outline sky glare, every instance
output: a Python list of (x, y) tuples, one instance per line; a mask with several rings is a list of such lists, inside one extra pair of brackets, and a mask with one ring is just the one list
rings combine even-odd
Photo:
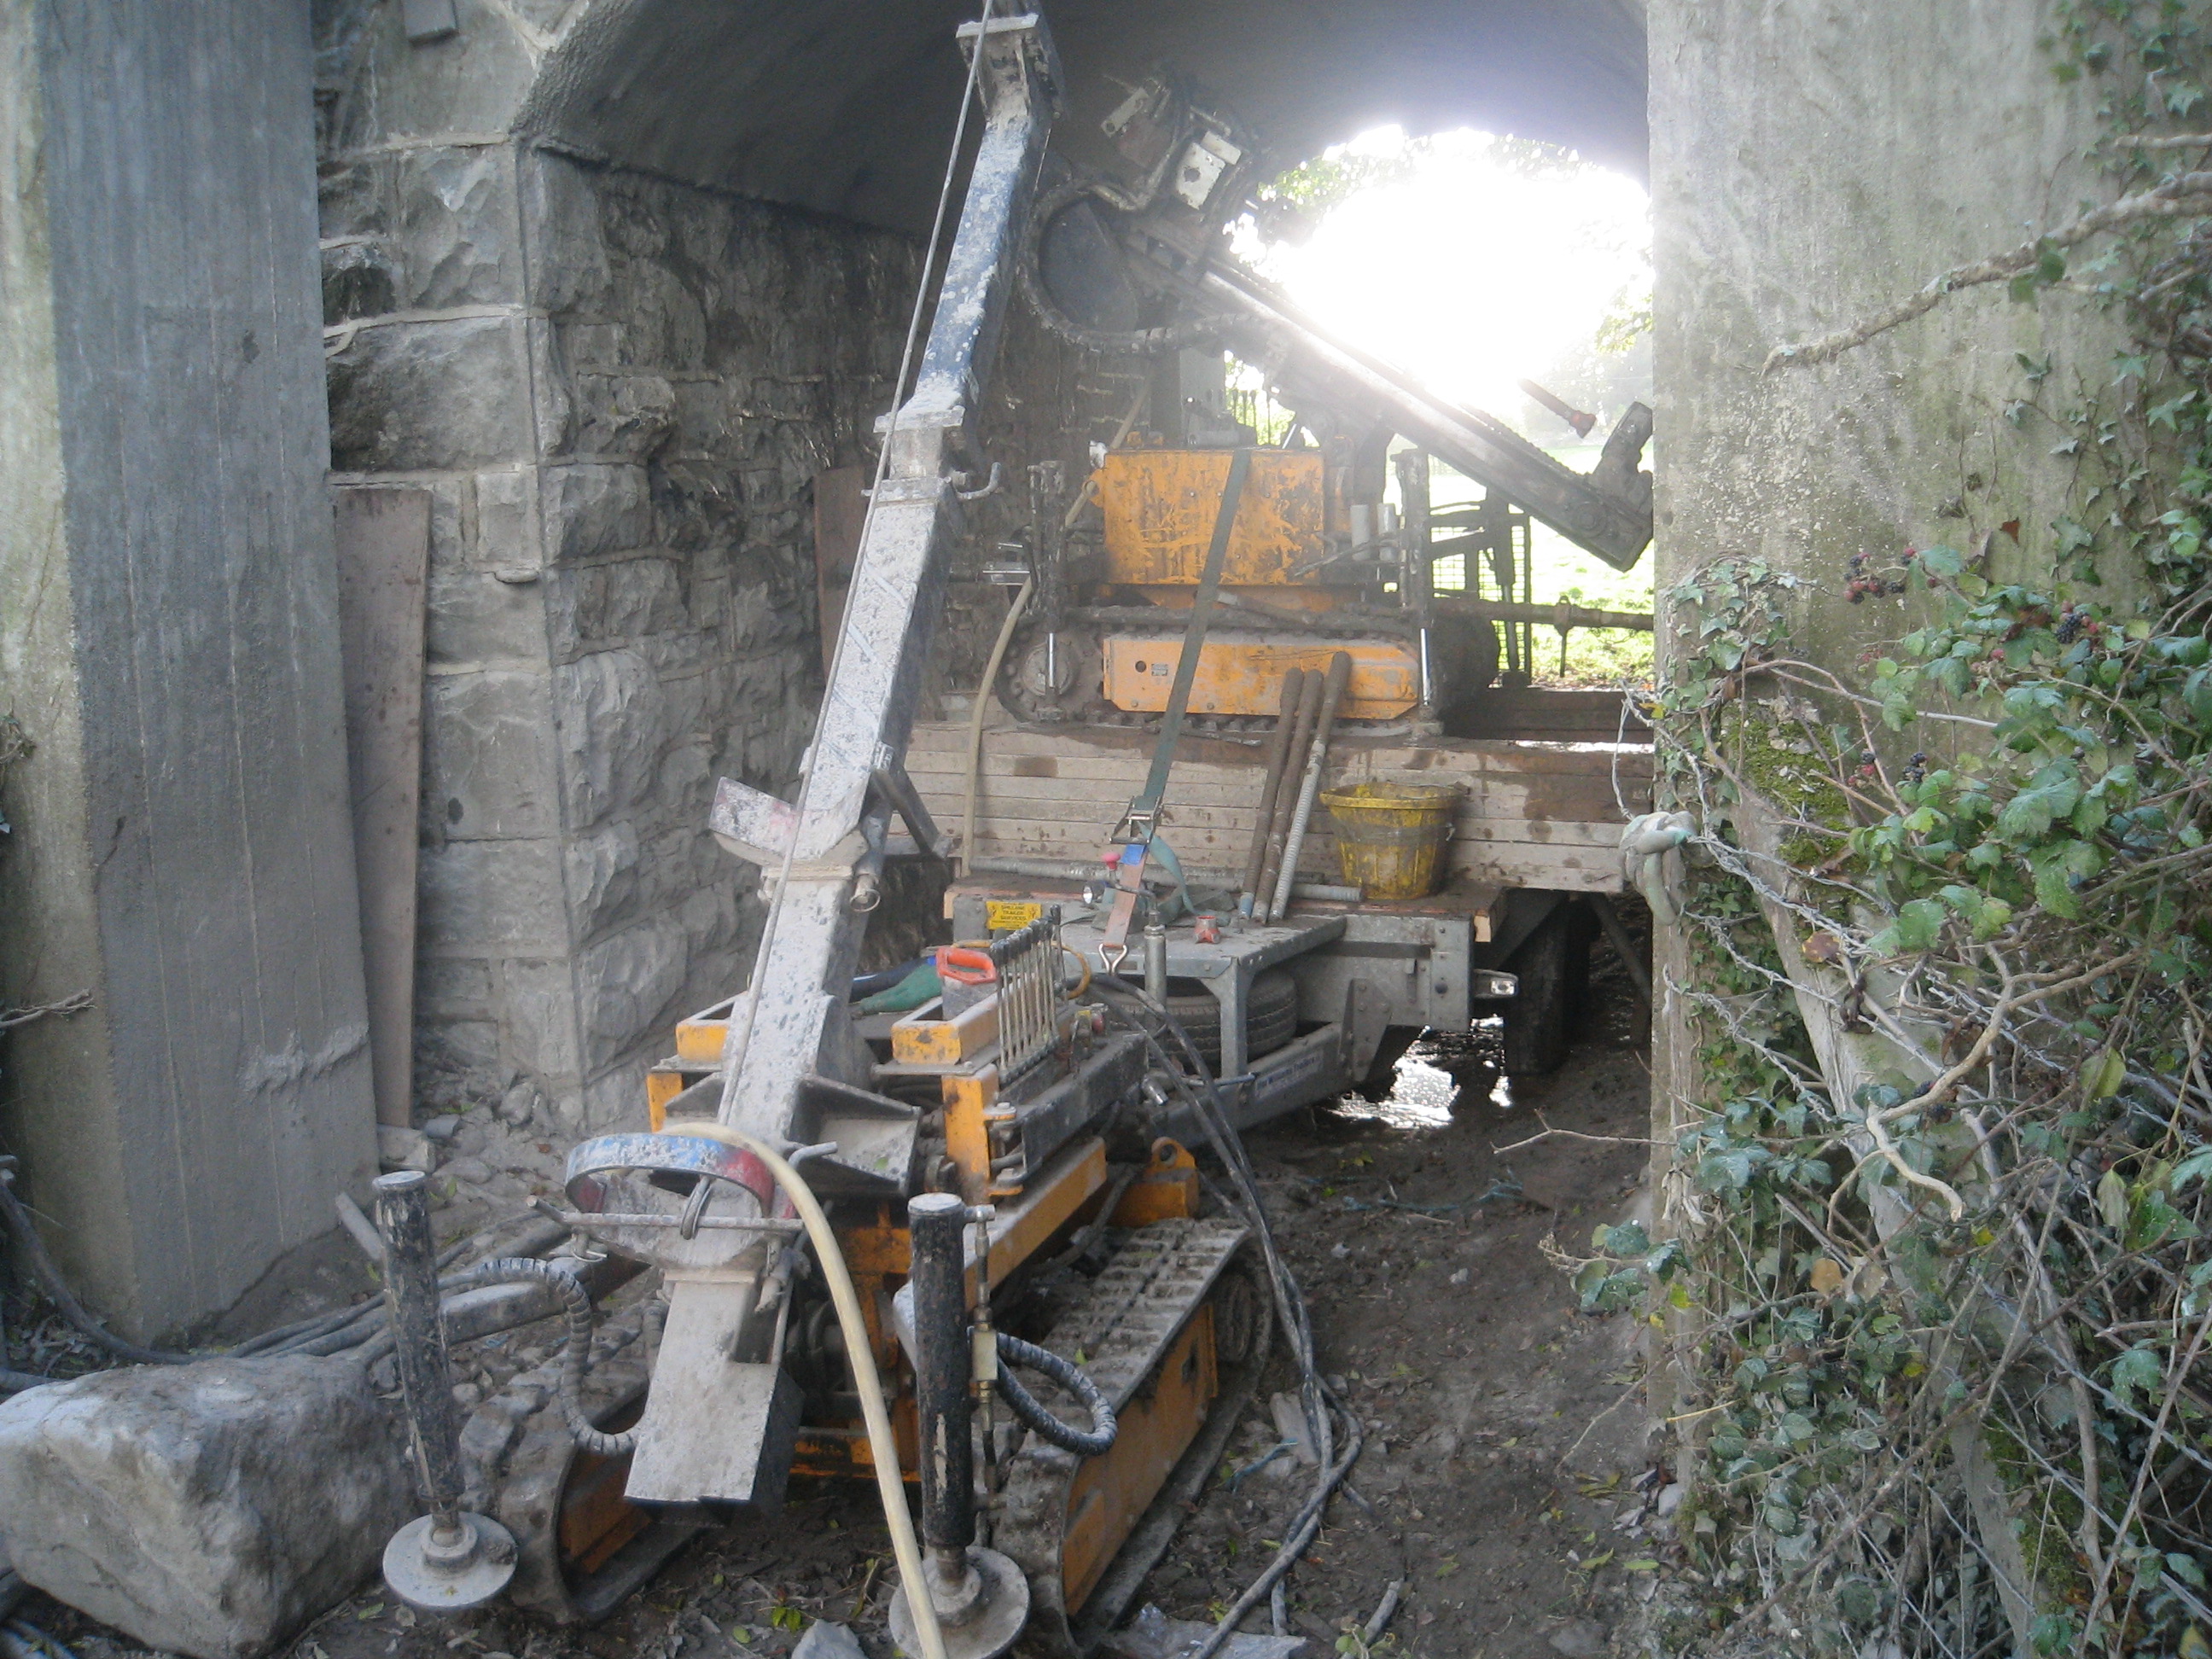
[[(1457, 131), (1413, 147), (1405, 176), (1367, 185), (1330, 210), (1304, 245), (1277, 244), (1261, 256), (1264, 267), (1319, 319), (1354, 343), (1413, 372), (1437, 392), (1505, 416), (1521, 406), (1518, 380), (1540, 377), (1565, 354), (1587, 344), (1622, 292), (1644, 280), (1649, 258), (1648, 198), (1637, 181), (1591, 165), (1528, 167), (1499, 154), (1490, 135)], [(1405, 133), (1393, 126), (1363, 134), (1345, 148), (1354, 154), (1388, 157), (1408, 155)]]

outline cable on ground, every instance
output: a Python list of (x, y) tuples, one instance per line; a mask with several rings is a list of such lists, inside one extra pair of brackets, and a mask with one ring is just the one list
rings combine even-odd
[[(1106, 1007), (1118, 1022), (1143, 1036), (1165, 1079), (1190, 1108), (1236, 1188), (1236, 1206), (1251, 1227), (1267, 1264), (1280, 1322), (1301, 1376), (1301, 1404), (1320, 1463), (1313, 1491), (1293, 1518), (1280, 1549), (1202, 1643), (1185, 1659), (1212, 1659), (1254, 1607), (1270, 1599), (1276, 1586), (1318, 1534), (1325, 1510), (1364, 1449), (1364, 1435), (1358, 1420), (1337, 1401), (1319, 1373), (1305, 1298), (1276, 1243), (1256, 1178), (1203, 1058), (1186, 1030), (1133, 982), (1102, 975), (1097, 986), (1109, 994)], [(1347, 1444), (1339, 1455), (1331, 1413), (1343, 1419)], [(1159, 1040), (1163, 1031), (1174, 1038), (1188, 1066), (1173, 1058)], [(1142, 1012), (1142, 1018), (1115, 1000), (1123, 997)]]

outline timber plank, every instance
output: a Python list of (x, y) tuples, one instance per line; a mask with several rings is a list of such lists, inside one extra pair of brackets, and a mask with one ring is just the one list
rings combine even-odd
[[(1650, 795), (1650, 749), (1641, 744), (1498, 738), (1413, 740), (1396, 736), (1333, 742), (1324, 783), (1331, 788), (1365, 782), (1456, 786), (1462, 792), (1446, 863), (1457, 877), (1480, 882), (1582, 891), (1621, 891), (1617, 847), (1625, 813), (1644, 810)], [(1020, 856), (1085, 864), (1101, 860), (1118, 813), (1149, 769), (1153, 738), (1139, 729), (1083, 727), (1060, 731), (1008, 725), (987, 729), (978, 780), (974, 845), (977, 856)], [(1193, 734), (1181, 744), (1163, 824), (1166, 839), (1188, 866), (1219, 872), (1240, 869), (1250, 842), (1260, 786), (1259, 746)], [(967, 750), (965, 726), (928, 722), (915, 726), (907, 765), (939, 821), (957, 828)], [(1313, 879), (1339, 879), (1333, 821), (1319, 809), (1299, 857), (1299, 872)]]

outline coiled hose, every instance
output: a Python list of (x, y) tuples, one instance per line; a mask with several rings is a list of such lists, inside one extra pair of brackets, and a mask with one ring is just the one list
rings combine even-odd
[(1048, 1375), (1077, 1397), (1090, 1410), (1093, 1426), (1088, 1434), (1068, 1425), (1035, 1399), (1008, 1370), (1001, 1369), (995, 1381), (996, 1389), (1017, 1418), (1053, 1445), (1083, 1457), (1101, 1455), (1112, 1448), (1118, 1430), (1115, 1413), (1097, 1385), (1075, 1364), (1048, 1350), (999, 1331), (995, 1333), (998, 1354), (1006, 1366), (1019, 1366)]
[[(635, 1429), (621, 1434), (607, 1434), (593, 1425), (584, 1403), (582, 1388), (589, 1362), (595, 1322), (591, 1297), (575, 1276), (551, 1262), (521, 1257), (489, 1260), (461, 1276), (463, 1289), (510, 1283), (535, 1284), (552, 1288), (562, 1300), (565, 1327), (559, 1382), (559, 1396), (563, 1415), (577, 1446), (599, 1456), (617, 1456), (635, 1450), (638, 1438)], [(655, 1299), (647, 1310), (647, 1321), (656, 1324), (665, 1320), (666, 1304)]]

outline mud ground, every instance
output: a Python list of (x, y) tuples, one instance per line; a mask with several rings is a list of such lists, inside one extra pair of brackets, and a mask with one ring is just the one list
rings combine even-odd
[[(1635, 1316), (1583, 1316), (1558, 1255), (1584, 1253), (1594, 1225), (1642, 1212), (1647, 1081), (1643, 1024), (1619, 968), (1600, 945), (1584, 1030), (1565, 1067), (1550, 1078), (1502, 1080), (1491, 1034), (1417, 1045), (1385, 1103), (1346, 1098), (1255, 1133), (1249, 1142), (1286, 1255), (1309, 1296), (1323, 1370), (1367, 1426), (1368, 1445), (1317, 1542), (1288, 1579), (1288, 1620), (1314, 1659), (1336, 1653), (1441, 1659), (1583, 1659), (1601, 1652), (1650, 1589), (1663, 1486), (1646, 1453)], [(373, 1589), (335, 1610), (296, 1641), (289, 1659), (778, 1659), (817, 1618), (852, 1623), (872, 1655), (885, 1656), (890, 1546), (870, 1489), (798, 1485), (781, 1521), (703, 1534), (599, 1628), (566, 1632), (497, 1611), (433, 1621)], [(1217, 1617), (1267, 1560), (1311, 1476), (1280, 1443), (1267, 1396), (1297, 1386), (1290, 1364), (1279, 1356), (1218, 1474), (1139, 1597), (1183, 1620)], [(91, 1659), (121, 1659), (141, 1651), (37, 1597), (25, 1610)], [(1356, 1636), (1394, 1578), (1406, 1586), (1390, 1630), (1370, 1648)], [(1599, 1139), (1536, 1137), (1545, 1126)], [(1269, 1629), (1264, 1603), (1244, 1628)]]

